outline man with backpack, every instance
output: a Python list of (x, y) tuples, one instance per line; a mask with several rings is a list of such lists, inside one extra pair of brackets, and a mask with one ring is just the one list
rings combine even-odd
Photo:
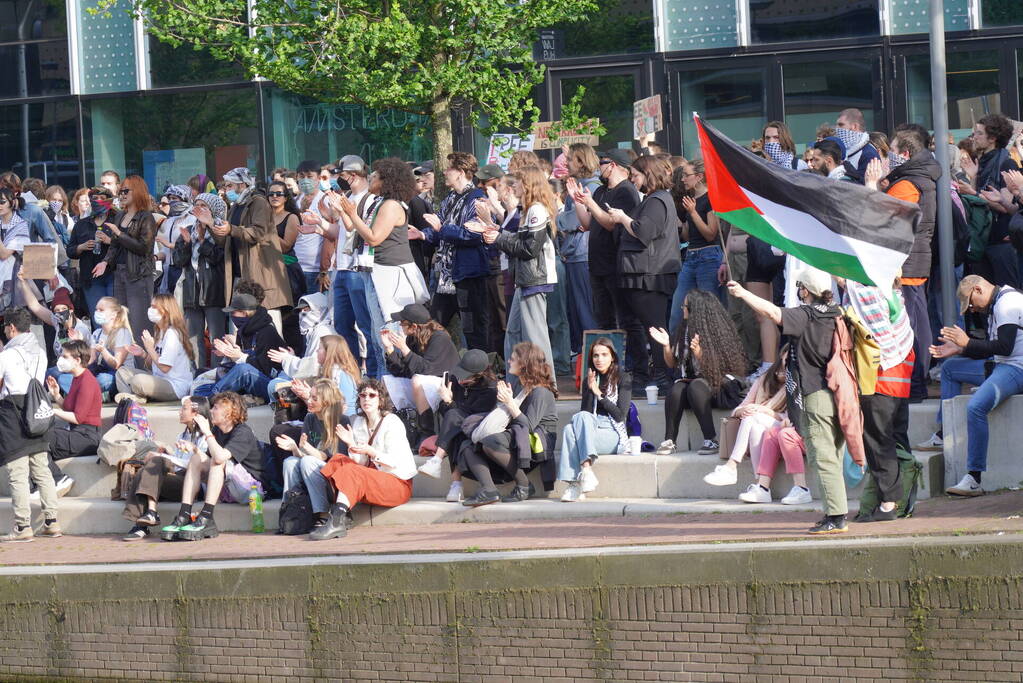
[[(1023, 392), (1023, 335), (1019, 335), (1023, 325), (1023, 292), (1008, 286), (997, 286), (977, 275), (968, 275), (960, 282), (957, 293), (961, 316), (967, 312), (986, 313), (988, 317), (988, 339), (973, 339), (957, 326), (941, 328), (940, 345), (930, 347), (933, 356), (946, 359), (941, 370), (942, 399), (952, 398), (961, 393), (962, 382), (977, 386), (977, 390), (970, 398), (967, 409), (967, 472), (959, 483), (945, 491), (952, 496), (982, 496), (981, 476), (986, 467), (988, 440), (988, 414), (1008, 397)], [(936, 450), (942, 446), (941, 415), (940, 407), (937, 418), (939, 429), (927, 444), (926, 450)]]
[(60, 537), (62, 533), (57, 521), (57, 495), (48, 460), (49, 445), (46, 432), (32, 434), (26, 426), (26, 408), (34, 411), (29, 417), (43, 414), (50, 409), (48, 403), (37, 405), (28, 397), (34, 388), (38, 397), (46, 371), (46, 355), (30, 329), (32, 316), (25, 308), (10, 308), (3, 313), (2, 334), (7, 341), (0, 353), (0, 440), (4, 445), (2, 458), (6, 468), (15, 524), (13, 532), (0, 536), (0, 542), (21, 542), (32, 541), (35, 534), (31, 525), (29, 476), (38, 486), (45, 523), (39, 535), (49, 537)]

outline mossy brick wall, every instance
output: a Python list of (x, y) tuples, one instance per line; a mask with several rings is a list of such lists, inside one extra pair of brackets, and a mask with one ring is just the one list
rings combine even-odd
[(743, 547), (554, 558), (407, 564), (347, 565), (0, 577), (0, 679), (4, 680), (389, 681), (822, 681), (1023, 681), (1023, 545), (1012, 537), (987, 541), (962, 538), (874, 544), (798, 543), (784, 547)]

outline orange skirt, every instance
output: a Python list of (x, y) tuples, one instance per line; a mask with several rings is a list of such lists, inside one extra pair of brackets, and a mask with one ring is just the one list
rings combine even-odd
[(350, 508), (361, 502), (383, 507), (395, 507), (405, 503), (412, 497), (412, 481), (402, 479), (373, 467), (361, 465), (344, 454), (335, 454), (321, 470), (321, 474), (329, 481), (339, 493), (343, 493), (348, 500)]

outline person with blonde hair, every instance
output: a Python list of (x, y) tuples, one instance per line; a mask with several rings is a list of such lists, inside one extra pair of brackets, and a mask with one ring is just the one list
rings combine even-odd
[(144, 404), (148, 399), (160, 401), (178, 401), (190, 392), (195, 357), (193, 347), (187, 343), (188, 335), (183, 313), (175, 298), (169, 294), (155, 295), (147, 312), (148, 321), (154, 325), (155, 335), (144, 329), (142, 335), (142, 345), (132, 344), (128, 351), (150, 366), (149, 370), (132, 368), (122, 365), (115, 374), (118, 391), (117, 401), (127, 397)]
[[(286, 375), (296, 377), (290, 384), (291, 389), (302, 400), (308, 402), (308, 393), (311, 385), (301, 378), (311, 377), (332, 382), (344, 397), (347, 414), (354, 414), (357, 397), (357, 386), (362, 378), (359, 366), (344, 337), (332, 333), (321, 338), (314, 356), (316, 364), (309, 364), (284, 349), (270, 350), (269, 355), (271, 359), (280, 362)], [(271, 387), (278, 390), (285, 385), (271, 383)]]

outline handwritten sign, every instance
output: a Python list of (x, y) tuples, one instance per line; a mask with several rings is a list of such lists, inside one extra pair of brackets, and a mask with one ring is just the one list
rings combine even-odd
[(634, 102), (634, 139), (640, 139), (649, 134), (655, 133), (664, 129), (661, 102), (661, 94), (656, 95)]
[(49, 243), (34, 243), (24, 245), (22, 265), (21, 269), (27, 279), (36, 280), (48, 280), (56, 277), (57, 257), (57, 249), (55, 244)]
[[(559, 122), (541, 122), (534, 125), (532, 132), (535, 140), (533, 150), (559, 149), (566, 144), (584, 143), (596, 147), (599, 143), (599, 136), (572, 130), (561, 131), (560, 135), (552, 140), (549, 136), (550, 129)], [(596, 124), (600, 121), (593, 118), (592, 123)]]
[(491, 136), (489, 149), (486, 164), (498, 164), (503, 170), (507, 171), (511, 156), (517, 151), (524, 150), (532, 150), (534, 146), (534, 135), (521, 136), (514, 134), (496, 134)]

